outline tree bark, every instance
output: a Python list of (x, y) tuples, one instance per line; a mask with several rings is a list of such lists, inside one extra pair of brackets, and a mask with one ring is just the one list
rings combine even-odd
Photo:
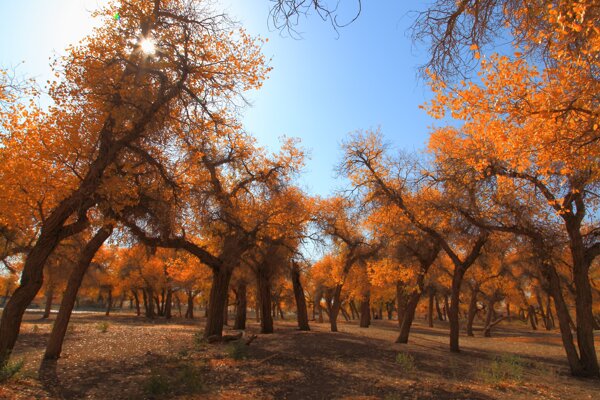
[(440, 321), (444, 321), (443, 315), (439, 304), (438, 296), (435, 296), (435, 304), (437, 315), (438, 320)]
[(224, 314), (224, 310), (227, 304), (229, 285), (233, 269), (233, 267), (228, 265), (224, 265), (220, 268), (213, 270), (212, 279), (212, 283), (209, 298), (208, 311), (206, 325), (204, 335), (207, 338), (211, 336), (221, 337), (222, 335), (224, 323), (223, 318)]
[(486, 318), (484, 332), (484, 337), (491, 337), (491, 330), (494, 313), (495, 299), (492, 295), (488, 301), (488, 311), (486, 315)]
[(141, 315), (140, 304), (139, 298), (137, 290), (133, 289), (132, 292), (134, 299), (136, 310), (136, 315), (139, 316)]
[(369, 309), (370, 311), (370, 293), (367, 293), (365, 298), (361, 300), (360, 307), (360, 327), (367, 328), (370, 326), (370, 321), (371, 323)]
[(535, 309), (533, 305), (529, 305), (528, 308), (528, 318), (530, 322), (532, 329), (533, 330), (537, 330), (537, 321)]
[(102, 227), (85, 246), (80, 255), (78, 261), (69, 277), (65, 291), (62, 298), (61, 304), (48, 341), (44, 357), (44, 359), (56, 359), (60, 357), (63, 342), (78, 291), (80, 287), (85, 274), (95, 254), (102, 245), (108, 238), (112, 232), (112, 227)]
[(435, 294), (433, 290), (429, 289), (428, 308), (428, 312), (427, 316), (428, 324), (429, 327), (433, 327), (433, 316), (434, 298)]
[(395, 343), (401, 343), (405, 344), (408, 343), (409, 335), (412, 323), (414, 319), (415, 311), (417, 307), (421, 295), (421, 291), (419, 289), (415, 289), (411, 294), (407, 303), (404, 315), (400, 329), (400, 333)]
[(397, 281), (396, 286), (396, 295), (397, 307), (398, 319), (398, 323), (401, 328), (402, 322), (403, 321), (406, 309), (406, 296), (405, 292), (404, 283), (400, 281)]
[(172, 289), (168, 287), (165, 302), (164, 309), (165, 318), (167, 319), (171, 319), (172, 317)]
[(46, 296), (45, 309), (43, 314), (42, 319), (48, 319), (50, 315), (51, 311), (52, 304), (54, 292), (54, 286), (53, 284), (49, 284), (46, 291)]
[(108, 287), (107, 292), (107, 306), (105, 314), (105, 316), (109, 316), (112, 306), (113, 299), (112, 294), (112, 287)]
[(307, 311), (306, 300), (304, 294), (304, 292), (300, 278), (300, 270), (296, 264), (294, 263), (291, 270), (291, 276), (296, 306), (297, 321), (299, 330), (306, 331), (310, 330)]
[(459, 345), (459, 335), (460, 331), (459, 314), (459, 306), (460, 290), (465, 272), (465, 268), (456, 266), (453, 273), (451, 292), (451, 303), (448, 312), (448, 317), (450, 324), (450, 352), (460, 352)]
[[(331, 332), (338, 332), (337, 325), (337, 318), (339, 311), (340, 307), (341, 297), (342, 284), (337, 284), (334, 290), (333, 296), (333, 300), (331, 305), (331, 309), (329, 310), (329, 314), (330, 328)], [(329, 305), (329, 300), (328, 303)]]
[(261, 313), (261, 333), (266, 334), (273, 333), (273, 324), (271, 290), (270, 284), (271, 284), (269, 276), (261, 269), (259, 268), (257, 275), (257, 282), (259, 297), (260, 301), (259, 301)]
[(479, 291), (477, 287), (473, 286), (471, 290), (471, 298), (469, 304), (468, 314), (467, 321), (467, 326), (466, 328), (468, 336), (474, 336), (473, 331), (473, 324), (475, 317), (477, 313), (477, 295)]
[(233, 329), (240, 330), (246, 330), (247, 301), (247, 283), (242, 281), (238, 283), (236, 290), (236, 314)]

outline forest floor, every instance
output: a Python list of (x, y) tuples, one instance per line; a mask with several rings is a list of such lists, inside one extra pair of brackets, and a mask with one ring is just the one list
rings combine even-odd
[[(339, 322), (340, 333), (330, 333), (328, 323), (311, 323), (311, 332), (296, 331), (293, 321), (276, 321), (274, 335), (260, 335), (248, 346), (242, 341), (210, 345), (198, 339), (202, 320), (186, 321), (182, 319), (148, 321), (144, 318), (121, 314), (108, 317), (96, 314), (75, 314), (69, 327), (61, 360), (39, 367), (52, 320), (40, 320), (40, 314), (27, 313), (12, 359), (25, 361), (20, 372), (0, 387), (0, 399), (321, 399), (598, 399), (600, 382), (570, 378), (558, 332), (532, 331), (518, 322), (496, 327), (492, 338), (484, 338), (478, 330), (475, 337), (460, 336), (462, 353), (453, 354), (448, 351), (448, 335), (446, 323), (437, 321), (434, 328), (427, 327), (422, 320), (416, 321), (407, 345), (393, 343), (398, 331), (397, 322), (376, 320), (370, 328), (359, 328), (356, 323)], [(258, 333), (259, 325), (250, 320), (247, 334)]]

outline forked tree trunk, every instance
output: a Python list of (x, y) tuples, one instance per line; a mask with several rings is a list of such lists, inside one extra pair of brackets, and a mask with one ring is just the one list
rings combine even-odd
[(236, 314), (233, 329), (242, 330), (246, 329), (247, 300), (247, 286), (246, 282), (239, 282), (236, 289)]
[[(334, 291), (333, 296), (333, 300), (330, 308), (329, 313), (330, 328), (331, 332), (338, 332), (337, 325), (337, 318), (339, 311), (340, 307), (341, 297), (342, 284), (337, 284)], [(328, 303), (329, 305), (329, 300)]]
[(340, 308), (340, 312), (341, 312), (346, 322), (348, 322), (350, 321), (350, 317), (345, 308), (344, 304), (341, 304)]
[(488, 311), (486, 315), (486, 318), (484, 332), (484, 337), (491, 337), (491, 329), (493, 321), (494, 312), (495, 300), (494, 296), (491, 296), (489, 300), (488, 301)]
[(223, 330), (223, 318), (228, 296), (229, 285), (233, 268), (224, 264), (221, 268), (215, 269), (213, 270), (212, 279), (212, 283), (209, 298), (208, 313), (204, 335), (205, 337), (216, 336), (221, 337)]
[[(308, 319), (307, 309), (305, 295), (304, 297), (304, 292), (300, 278), (300, 270), (297, 265), (293, 264), (291, 272), (291, 276), (296, 306), (297, 321), (299, 330), (306, 331), (310, 330)], [(314, 315), (314, 307), (313, 309), (313, 317)]]
[(63, 342), (78, 291), (84, 277), (85, 273), (97, 251), (108, 238), (112, 232), (112, 227), (105, 227), (100, 229), (86, 245), (80, 255), (78, 261), (70, 275), (67, 284), (56, 319), (49, 337), (44, 357), (44, 359), (56, 359), (60, 357)]
[(477, 287), (472, 287), (471, 292), (471, 298), (469, 304), (468, 314), (467, 319), (467, 325), (466, 330), (468, 336), (474, 336), (473, 331), (473, 325), (475, 317), (477, 313), (477, 295), (479, 291)]

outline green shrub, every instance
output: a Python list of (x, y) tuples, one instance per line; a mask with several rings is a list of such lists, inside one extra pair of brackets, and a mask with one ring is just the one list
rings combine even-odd
[(504, 354), (499, 356), (498, 356), (490, 363), (488, 367), (481, 370), (481, 377), (485, 383), (492, 384), (496, 384), (509, 381), (514, 381), (518, 382), (523, 380), (524, 364), (522, 360), (519, 356), (508, 354)]
[(104, 321), (97, 324), (97, 328), (101, 333), (105, 333), (107, 332), (109, 327), (109, 323), (105, 321)]
[(21, 370), (24, 364), (24, 360), (23, 359), (13, 362), (8, 361), (0, 367), (0, 382), (6, 381), (12, 377)]
[(414, 357), (412, 355), (405, 353), (398, 353), (396, 357), (396, 363), (400, 366), (402, 370), (409, 373), (414, 371), (416, 368), (414, 361)]
[(160, 396), (166, 394), (170, 391), (170, 385), (168, 380), (165, 376), (158, 374), (152, 374), (148, 379), (145, 386), (145, 390), (148, 395), (155, 396)]
[(230, 342), (227, 346), (227, 355), (231, 358), (235, 360), (239, 360), (247, 358), (248, 346), (241, 340), (235, 340), (237, 341)]
[(202, 331), (198, 331), (193, 334), (193, 340), (194, 348), (199, 351), (204, 350), (207, 344), (207, 340), (204, 336), (204, 332)]
[(203, 392), (206, 390), (205, 383), (200, 370), (191, 364), (184, 364), (181, 369), (177, 373), (177, 380), (178, 384), (183, 385), (187, 393), (192, 394)]

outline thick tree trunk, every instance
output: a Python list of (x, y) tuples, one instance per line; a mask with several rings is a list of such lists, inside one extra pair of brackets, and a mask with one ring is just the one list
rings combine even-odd
[(52, 304), (54, 293), (54, 286), (53, 284), (49, 284), (45, 294), (46, 294), (46, 296), (45, 309), (43, 314), (42, 319), (46, 319), (49, 318), (51, 311)]
[[(337, 325), (337, 317), (339, 312), (341, 301), (341, 294), (342, 286), (341, 284), (337, 284), (334, 290), (333, 299), (329, 313), (330, 328), (331, 332), (338, 332)], [(328, 303), (329, 305), (329, 300)]]
[(291, 272), (291, 277), (296, 305), (297, 322), (299, 330), (306, 331), (310, 330), (308, 319), (307, 309), (305, 295), (304, 297), (304, 292), (300, 278), (300, 271), (297, 265), (293, 265)]
[(395, 343), (401, 343), (405, 344), (408, 343), (409, 335), (412, 323), (414, 319), (416, 309), (422, 292), (418, 289), (412, 292), (407, 303), (405, 312), (400, 329), (400, 333)]
[(155, 316), (154, 303), (154, 297), (153, 290), (150, 286), (145, 289), (146, 294), (145, 297), (145, 303), (147, 304), (146, 313), (146, 317), (149, 318), (154, 318)]
[(112, 227), (108, 227), (100, 229), (86, 245), (80, 255), (78, 261), (69, 277), (65, 291), (62, 298), (61, 304), (48, 341), (44, 357), (46, 359), (56, 359), (60, 357), (63, 342), (67, 329), (70, 318), (75, 302), (76, 296), (85, 274), (95, 254), (112, 232)]
[(225, 265), (220, 268), (213, 270), (212, 279), (212, 283), (209, 298), (208, 313), (204, 335), (205, 337), (216, 336), (221, 337), (223, 329), (223, 322), (224, 309), (227, 303), (229, 286), (233, 268)]
[(247, 299), (247, 286), (246, 282), (239, 282), (236, 289), (236, 314), (233, 329), (240, 330), (246, 330)]
[(194, 317), (194, 297), (195, 297), (192, 290), (188, 290), (186, 291), (187, 299), (187, 307), (185, 315), (186, 320), (187, 319), (193, 319)]
[(260, 268), (257, 275), (257, 282), (261, 315), (261, 333), (266, 334), (273, 333), (273, 324), (271, 290), (270, 283), (271, 285), (270, 279)]
[(474, 336), (473, 331), (473, 324), (475, 317), (477, 313), (477, 295), (479, 291), (477, 287), (472, 287), (471, 294), (471, 298), (469, 304), (468, 314), (467, 319), (467, 325), (466, 330), (468, 336)]
[(360, 305), (361, 309), (360, 318), (360, 327), (367, 328), (370, 326), (370, 312), (369, 314), (370, 306), (370, 295), (368, 292), (366, 296), (363, 300), (362, 298)]
[(459, 307), (460, 291), (465, 271), (465, 269), (459, 266), (455, 267), (452, 281), (451, 294), (451, 303), (448, 312), (448, 317), (450, 324), (450, 352), (460, 352), (459, 343), (460, 324), (459, 321)]

